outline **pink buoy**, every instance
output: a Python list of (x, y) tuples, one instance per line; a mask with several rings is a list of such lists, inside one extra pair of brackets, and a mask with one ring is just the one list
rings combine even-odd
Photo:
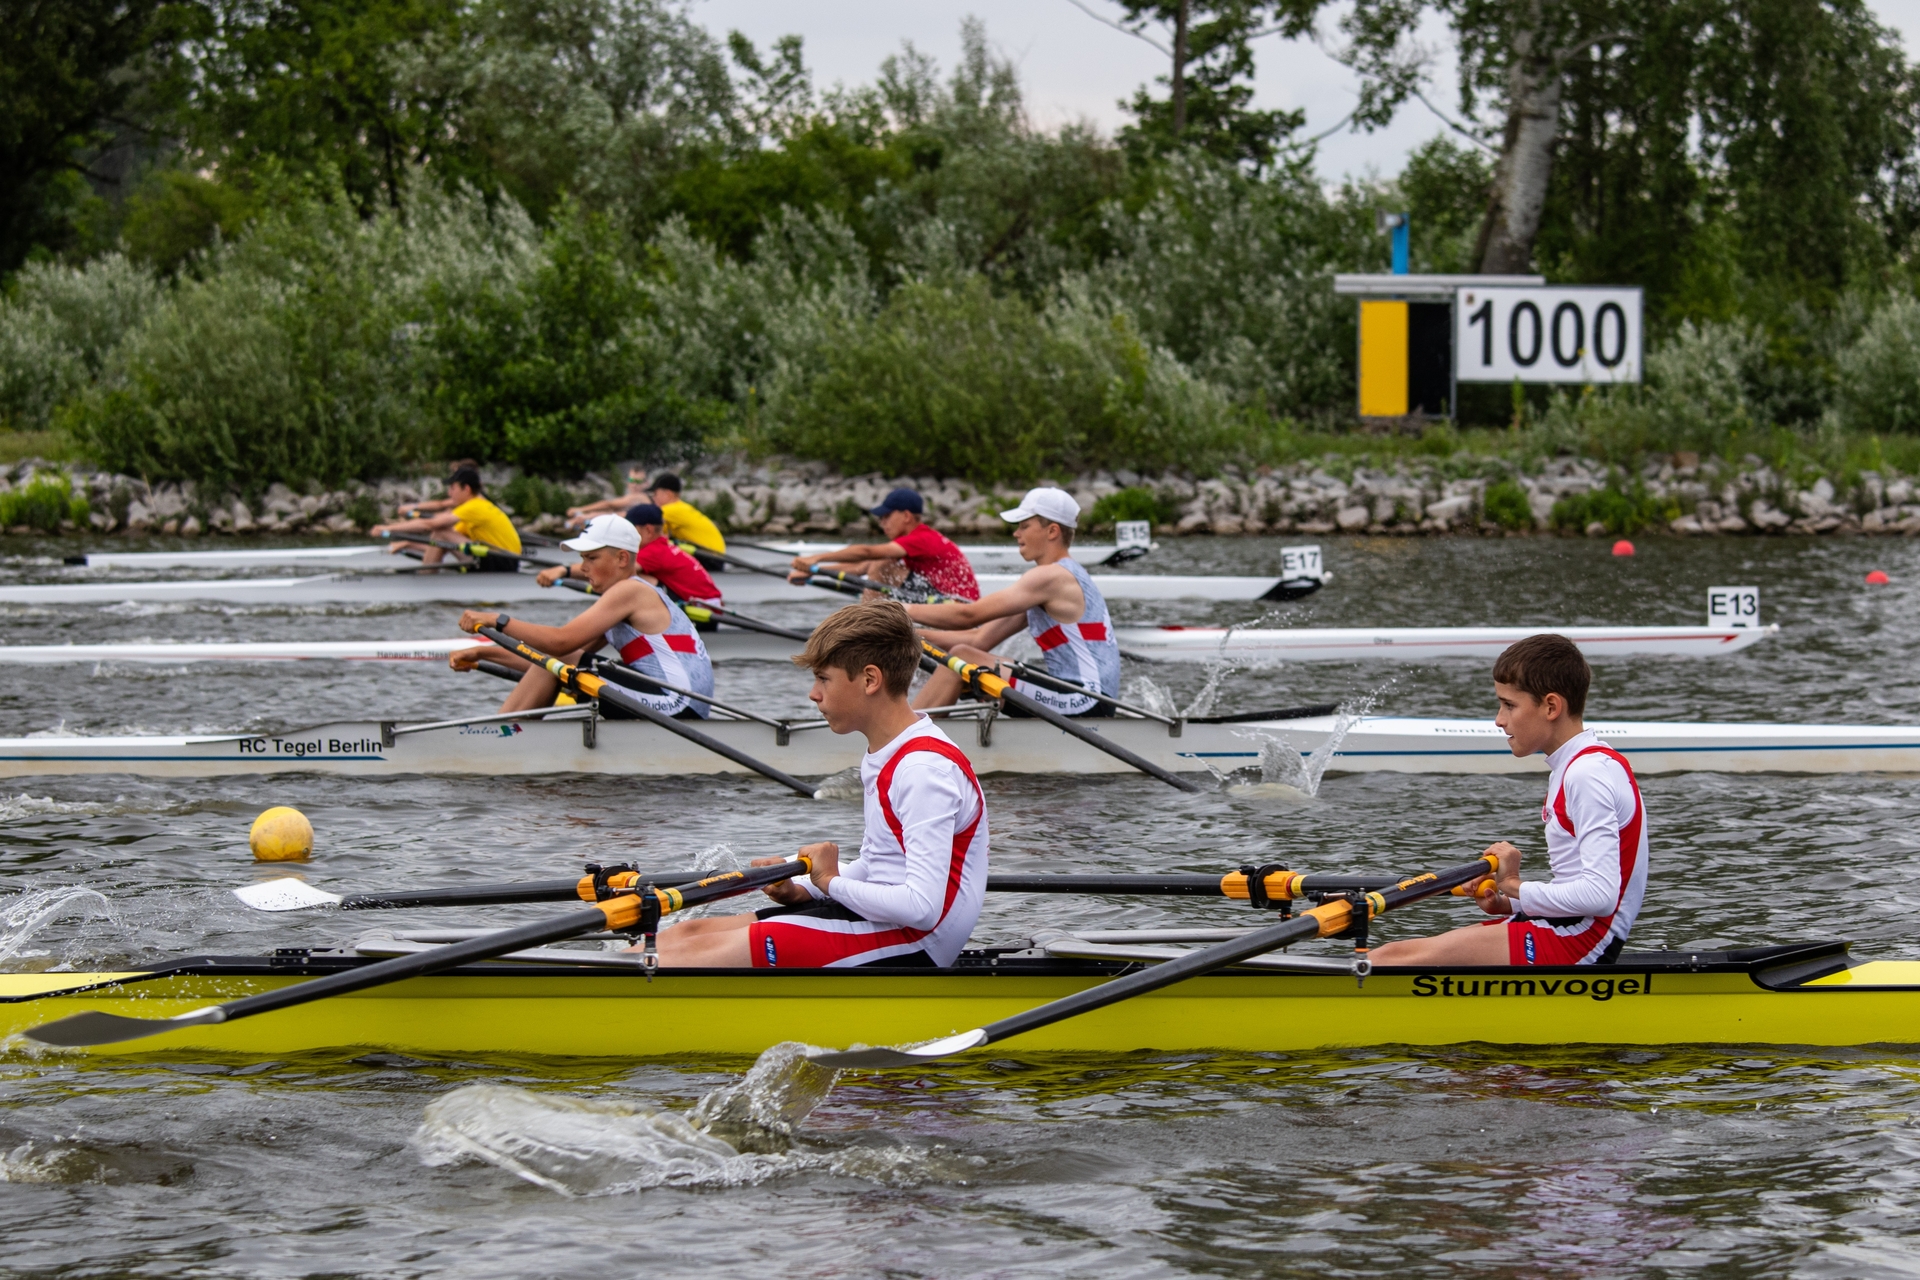
[(1866, 574), (1865, 581), (1867, 585), (1885, 585), (1890, 583), (1890, 577), (1883, 571), (1875, 569)]
[(1622, 538), (1613, 545), (1612, 554), (1617, 557), (1630, 557), (1636, 554), (1633, 542)]

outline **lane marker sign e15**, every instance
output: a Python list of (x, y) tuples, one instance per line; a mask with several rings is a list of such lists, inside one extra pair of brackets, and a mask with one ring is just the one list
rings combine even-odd
[(1117, 548), (1125, 548), (1137, 546), (1145, 548), (1151, 546), (1151, 525), (1149, 521), (1118, 521), (1115, 526)]
[(1715, 586), (1708, 589), (1708, 627), (1725, 628), (1747, 628), (1759, 626), (1759, 588), (1752, 586)]

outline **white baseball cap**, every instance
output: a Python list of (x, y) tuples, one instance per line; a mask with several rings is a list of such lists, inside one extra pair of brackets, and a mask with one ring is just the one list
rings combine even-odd
[(1016, 524), (1030, 517), (1036, 516), (1069, 528), (1077, 528), (1079, 505), (1071, 495), (1060, 489), (1051, 487), (1029, 489), (1017, 507), (1001, 512), (1001, 519)]
[(579, 537), (562, 543), (566, 548), (580, 552), (610, 547), (637, 553), (641, 545), (640, 536), (635, 526), (622, 516), (604, 513), (591, 519)]

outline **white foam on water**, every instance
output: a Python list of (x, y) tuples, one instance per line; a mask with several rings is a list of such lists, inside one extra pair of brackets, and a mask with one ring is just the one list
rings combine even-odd
[(1128, 682), (1123, 689), (1123, 699), (1160, 715), (1175, 717), (1180, 714), (1180, 710), (1170, 690), (1147, 676), (1141, 675)]
[(48, 815), (74, 815), (89, 816), (115, 812), (119, 806), (88, 802), (61, 802), (48, 797), (34, 797), (24, 792), (10, 797), (0, 797), (0, 823), (25, 820)]
[(854, 766), (821, 780), (816, 793), (816, 800), (863, 799), (863, 788), (859, 768)]
[(1304, 755), (1290, 741), (1284, 732), (1271, 729), (1243, 731), (1235, 735), (1260, 742), (1260, 783), (1234, 785), (1228, 789), (1235, 795), (1251, 798), (1269, 798), (1295, 803), (1307, 803), (1316, 799), (1325, 773), (1347, 735), (1358, 722), (1371, 712), (1380, 692), (1376, 690), (1343, 704), (1336, 711), (1333, 728), (1324, 741), (1310, 753)]
[(836, 1074), (808, 1061), (809, 1046), (787, 1041), (766, 1050), (743, 1078), (710, 1091), (689, 1112), (673, 1112), (644, 1100), (584, 1099), (492, 1084), (465, 1086), (429, 1104), (412, 1142), (423, 1163), (434, 1168), (484, 1162), (567, 1197), (627, 1194), (662, 1187), (740, 1187), (801, 1171), (818, 1170), (880, 1182), (916, 1177), (928, 1169), (928, 1155), (902, 1147), (807, 1148), (795, 1142), (795, 1129), (829, 1092)]
[(1206, 664), (1206, 679), (1201, 689), (1183, 713), (1188, 717), (1200, 717), (1210, 713), (1226, 677), (1237, 669), (1231, 662), (1215, 659)]
[(45, 956), (47, 951), (25, 951), (25, 947), (47, 924), (75, 909), (81, 909), (86, 917), (98, 916), (114, 920), (113, 905), (98, 891), (82, 887), (63, 887), (22, 892), (0, 904), (0, 948), (0, 963), (17, 957), (26, 958)]

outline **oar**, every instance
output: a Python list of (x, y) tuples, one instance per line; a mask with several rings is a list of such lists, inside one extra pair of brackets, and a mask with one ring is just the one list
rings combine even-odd
[(1059, 677), (1022, 661), (1004, 658), (999, 660), (1029, 682), (1057, 692), (1087, 696), (1105, 705), (1176, 728), (1181, 721), (1107, 695), (1096, 690)]
[[(693, 882), (713, 873), (687, 870), (643, 873), (628, 867), (597, 868), (581, 878), (434, 889), (402, 890), (342, 895), (322, 890), (291, 876), (234, 889), (234, 896), (253, 909), (276, 912), (326, 907), (344, 910), (501, 905), (579, 899), (590, 902), (606, 895), (600, 884), (619, 891), (645, 882), (664, 887)], [(1249, 868), (1219, 876), (1200, 874), (1118, 874), (988, 875), (986, 892), (1105, 895), (1224, 897), (1231, 900), (1251, 901)], [(1262, 876), (1267, 904), (1337, 893), (1374, 891), (1400, 884), (1401, 877), (1335, 874), (1305, 874), (1281, 869)]]
[(478, 632), (505, 649), (546, 670), (571, 691), (618, 705), (634, 715), (779, 783), (808, 798), (817, 798), (818, 789), (748, 755), (683, 722), (657, 711), (632, 692), (619, 685), (545, 654), (493, 627), (481, 627)]
[(213, 1025), (448, 969), (580, 935), (608, 930), (639, 930), (650, 939), (662, 915), (744, 892), (810, 872), (810, 862), (804, 857), (778, 865), (716, 874), (685, 888), (646, 888), (604, 901), (580, 911), (415, 954), (410, 954), (164, 1019), (141, 1019), (91, 1010), (26, 1030), (25, 1034), (38, 1042), (65, 1047), (88, 1047), (131, 1040), (193, 1026)]
[(231, 891), (244, 904), (260, 911), (279, 912), (324, 907), (352, 910), (523, 904), (577, 899), (591, 903), (647, 883), (663, 888), (691, 884), (716, 873), (710, 871), (682, 870), (642, 873), (629, 866), (593, 867), (582, 877), (529, 882), (390, 891), (342, 895), (330, 893), (291, 876), (246, 886)]
[[(693, 622), (702, 623), (710, 621), (791, 640), (804, 644), (810, 637), (810, 633), (798, 631), (744, 616), (724, 607), (682, 599), (676, 595), (675, 601)], [(561, 585), (588, 595), (596, 594), (590, 584), (576, 579), (561, 579)]]
[(922, 638), (921, 643), (924, 660), (951, 669), (970, 687), (985, 695), (1021, 709), (1036, 718), (1044, 720), (1136, 769), (1183, 791), (1196, 794), (1202, 791), (1201, 787), (1104, 738), (1085, 725), (1077, 722), (1021, 692), (1002, 678), (978, 665), (953, 656)]
[(815, 1064), (837, 1069), (917, 1066), (1037, 1029), (1233, 965), (1238, 962), (1310, 938), (1338, 935), (1398, 907), (1485, 880), (1498, 872), (1498, 858), (1488, 854), (1469, 864), (1399, 882), (1394, 888), (1329, 901), (1292, 918), (1071, 995), (981, 1027), (911, 1049), (872, 1048), (812, 1055)]
[[(831, 572), (810, 566), (808, 580), (798, 586), (816, 586), (850, 595), (858, 595), (870, 590), (898, 598), (913, 596), (912, 603), (935, 603), (962, 602), (960, 598), (937, 592), (927, 593), (909, 592), (864, 576), (841, 571)], [(790, 580), (792, 570), (757, 564), (728, 554), (703, 550), (707, 554), (748, 571)]]

